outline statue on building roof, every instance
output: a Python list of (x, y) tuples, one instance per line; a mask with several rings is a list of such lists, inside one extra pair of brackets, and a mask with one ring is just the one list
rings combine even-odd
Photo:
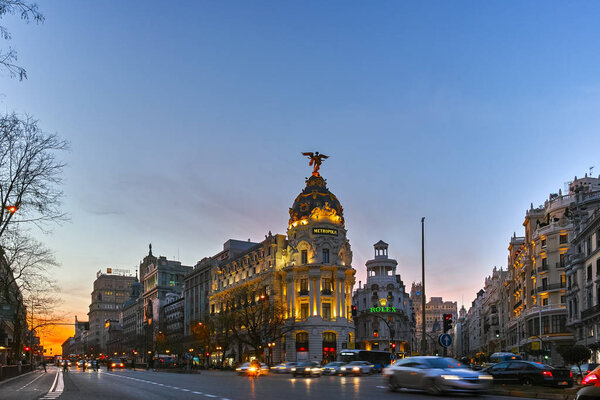
[(328, 158), (329, 157), (323, 154), (319, 154), (319, 152), (304, 152), (301, 154), (310, 158), (309, 166), (313, 166), (313, 170), (312, 175), (317, 177), (321, 175), (318, 173), (318, 169), (319, 170), (323, 160)]

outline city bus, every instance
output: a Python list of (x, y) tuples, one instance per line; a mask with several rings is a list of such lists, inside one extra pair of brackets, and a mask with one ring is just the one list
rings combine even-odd
[(352, 361), (366, 361), (372, 364), (378, 364), (384, 367), (391, 363), (391, 353), (383, 351), (372, 351), (356, 349), (345, 349), (340, 352), (339, 361), (343, 362), (348, 363)]

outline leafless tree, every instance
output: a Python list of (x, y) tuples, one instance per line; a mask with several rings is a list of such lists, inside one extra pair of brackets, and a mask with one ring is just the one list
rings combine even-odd
[(24, 226), (33, 224), (44, 231), (50, 222), (60, 222), (66, 220), (66, 214), (61, 207), (62, 192), (59, 187), (62, 182), (62, 174), (65, 164), (57, 159), (57, 153), (68, 149), (68, 143), (60, 138), (55, 134), (46, 134), (38, 127), (38, 121), (28, 116), (21, 118), (13, 113), (0, 116), (0, 239), (11, 226), (18, 226), (23, 230)]
[[(39, 23), (44, 22), (44, 17), (38, 10), (37, 4), (33, 3), (29, 3), (22, 0), (0, 0), (0, 20), (6, 15), (17, 15), (26, 22), (32, 21)], [(6, 70), (11, 77), (18, 77), (22, 80), (27, 78), (26, 70), (22, 67), (14, 63), (17, 61), (17, 52), (9, 46), (8, 50), (0, 49), (0, 69)], [(4, 26), (0, 25), (0, 38), (6, 40), (10, 40), (12, 36)]]
[(228, 297), (230, 301), (226, 313), (231, 313), (234, 319), (231, 328), (232, 334), (239, 343), (248, 345), (254, 349), (258, 358), (262, 359), (263, 350), (269, 343), (277, 341), (294, 328), (286, 323), (284, 304), (275, 296), (271, 295), (268, 289), (269, 285), (266, 280), (261, 279), (251, 284), (235, 288)]
[(0, 238), (0, 249), (2, 253), (2, 270), (0, 274), (0, 303), (8, 305), (10, 309), (14, 331), (13, 334), (15, 342), (12, 350), (18, 352), (26, 337), (26, 330), (35, 330), (38, 334), (46, 332), (63, 319), (62, 315), (57, 314), (57, 307), (60, 303), (57, 294), (55, 282), (51, 277), (52, 271), (57, 265), (51, 251), (46, 248), (39, 242), (17, 230), (12, 230)]

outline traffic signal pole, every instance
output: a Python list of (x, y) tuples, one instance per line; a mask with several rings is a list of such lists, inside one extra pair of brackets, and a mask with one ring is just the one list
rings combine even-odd
[(426, 305), (425, 282), (425, 270), (424, 253), (425, 255), (424, 246), (424, 225), (425, 217), (422, 217), (421, 224), (422, 222), (422, 294), (421, 292), (422, 300), (422, 330), (421, 351), (421, 355), (426, 355), (427, 346), (426, 333)]

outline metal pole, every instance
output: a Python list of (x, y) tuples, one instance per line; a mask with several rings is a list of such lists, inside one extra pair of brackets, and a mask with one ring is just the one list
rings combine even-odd
[(424, 225), (425, 217), (422, 217), (421, 221), (422, 225), (422, 294), (421, 292), (422, 300), (422, 332), (421, 351), (421, 355), (425, 355), (427, 350), (426, 327), (426, 305), (425, 282), (425, 264), (424, 259), (425, 255), (424, 246)]

